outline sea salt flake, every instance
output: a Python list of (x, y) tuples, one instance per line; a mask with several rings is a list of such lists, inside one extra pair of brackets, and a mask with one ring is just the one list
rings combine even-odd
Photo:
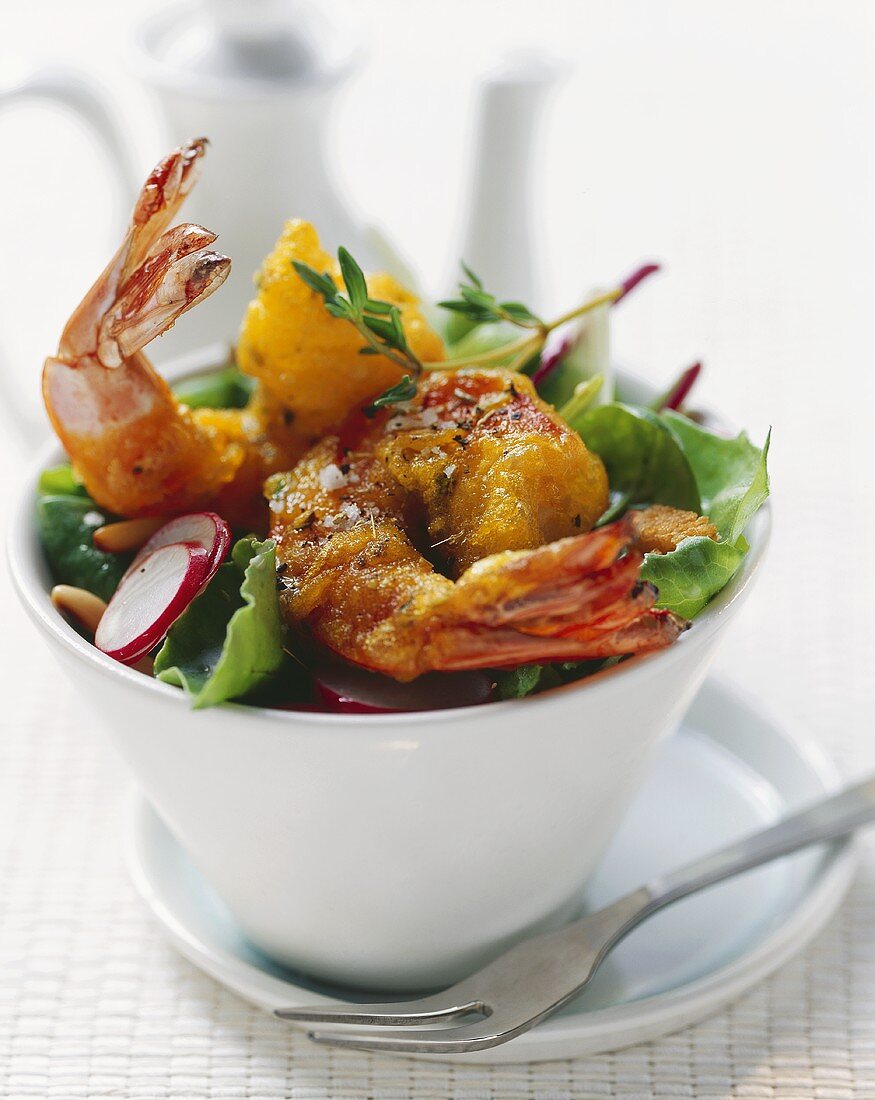
[(444, 469), (444, 473), (447, 478), (450, 478), (457, 468), (456, 464), (452, 463), (447, 465)]
[(319, 474), (319, 482), (322, 488), (328, 491), (333, 491), (343, 487), (346, 483), (346, 477), (337, 464), (331, 463), (324, 467)]
[(408, 430), (414, 430), (420, 428), (433, 428), (437, 426), (440, 420), (438, 409), (430, 408), (411, 410), (408, 415), (396, 416), (387, 422), (386, 428), (391, 431)]
[(361, 509), (355, 504), (351, 502), (346, 502), (341, 507), (340, 511), (345, 523), (345, 527), (351, 527), (358, 523), (362, 516)]

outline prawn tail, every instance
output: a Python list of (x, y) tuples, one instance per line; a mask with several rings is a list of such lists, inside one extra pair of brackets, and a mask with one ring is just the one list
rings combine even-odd
[(638, 576), (643, 556), (637, 545), (632, 521), (622, 520), (591, 533), (551, 544), (534, 551), (499, 555), (476, 564), (457, 583), (449, 611), (440, 608), (422, 655), (426, 668), (450, 670), (511, 667), (522, 663), (587, 660), (630, 655), (659, 649), (671, 644), (691, 624), (673, 613), (655, 608), (657, 590)]
[[(185, 225), (165, 233), (197, 179), (200, 161), (206, 150), (206, 139), (196, 138), (175, 149), (158, 163), (147, 178), (136, 201), (127, 232), (118, 250), (68, 320), (59, 343), (58, 358), (74, 365), (84, 357), (98, 355), (98, 348), (109, 356), (106, 366), (116, 366), (117, 347), (101, 330), (113, 321), (106, 316), (118, 310), (120, 297), (136, 283), (148, 282), (143, 270), (160, 266), (162, 252), (178, 250), (181, 259), (194, 236), (209, 237), (211, 243), (216, 237), (199, 227)], [(152, 335), (157, 335), (172, 323), (171, 319), (164, 329), (157, 327), (152, 330)], [(205, 245), (200, 243), (195, 246), (201, 250)]]
[(200, 171), (200, 161), (206, 151), (208, 143), (207, 138), (194, 138), (173, 150), (155, 166), (144, 183), (133, 210), (130, 227), (125, 244), (125, 260), (121, 274), (123, 281), (141, 263), (156, 241), (167, 228), (196, 182)]
[(231, 259), (206, 248), (216, 240), (215, 234), (197, 225), (182, 224), (164, 233), (144, 260), (118, 289), (116, 299), (101, 319), (98, 330), (97, 357), (103, 366), (116, 367), (171, 327), (182, 314), (214, 292), (225, 281), (230, 271)]
[(592, 639), (587, 644), (587, 659), (605, 658), (628, 655), (661, 649), (670, 645), (693, 624), (670, 610), (652, 608), (620, 628)]

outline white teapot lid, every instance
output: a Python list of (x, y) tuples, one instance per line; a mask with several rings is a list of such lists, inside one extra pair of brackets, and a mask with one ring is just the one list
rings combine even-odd
[(347, 76), (361, 55), (361, 44), (348, 12), (336, 13), (330, 4), (308, 0), (182, 0), (148, 17), (137, 31), (136, 42), (139, 59), (149, 77), (160, 84), (180, 86), (206, 95), (234, 97), (288, 92), (294, 87), (335, 84)]

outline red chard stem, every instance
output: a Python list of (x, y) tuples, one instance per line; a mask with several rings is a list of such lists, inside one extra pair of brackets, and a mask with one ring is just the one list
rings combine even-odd
[(678, 411), (687, 398), (702, 370), (702, 362), (696, 362), (684, 371), (662, 398), (657, 411), (670, 410)]
[(613, 306), (621, 301), (645, 279), (649, 276), (661, 270), (661, 265), (657, 263), (649, 263), (641, 266), (624, 279), (619, 285), (621, 289), (621, 293), (614, 301)]
[[(542, 352), (539, 365), (531, 377), (536, 386), (550, 376), (572, 349), (585, 322), (578, 321), (573, 331), (559, 330), (561, 334), (553, 342), (549, 342)], [(618, 284), (620, 292), (610, 305), (615, 306), (649, 276), (661, 270), (661, 265), (657, 263), (649, 263), (640, 266)]]

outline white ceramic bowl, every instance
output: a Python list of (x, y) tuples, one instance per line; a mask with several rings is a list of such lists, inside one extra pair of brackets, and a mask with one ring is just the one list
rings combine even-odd
[[(768, 509), (762, 511), (748, 531), (751, 548), (741, 572), (671, 648), (529, 699), (430, 712), (351, 716), (261, 709), (233, 704), (194, 713), (183, 692), (115, 663), (77, 635), (50, 604), (50, 581), (33, 519), (35, 486), (39, 471), (63, 458), (55, 445), (41, 450), (21, 491), (9, 532), (9, 558), (15, 585), (30, 614), (82, 696), (83, 716), (100, 718), (153, 805), (225, 902), (249, 939), (266, 953), (299, 970), (340, 983), (372, 989), (416, 990), (451, 983), (528, 930), (564, 919), (642, 781), (657, 743), (674, 729), (702, 681), (719, 638), (745, 596), (768, 539)], [(625, 392), (647, 392), (626, 377)]]

